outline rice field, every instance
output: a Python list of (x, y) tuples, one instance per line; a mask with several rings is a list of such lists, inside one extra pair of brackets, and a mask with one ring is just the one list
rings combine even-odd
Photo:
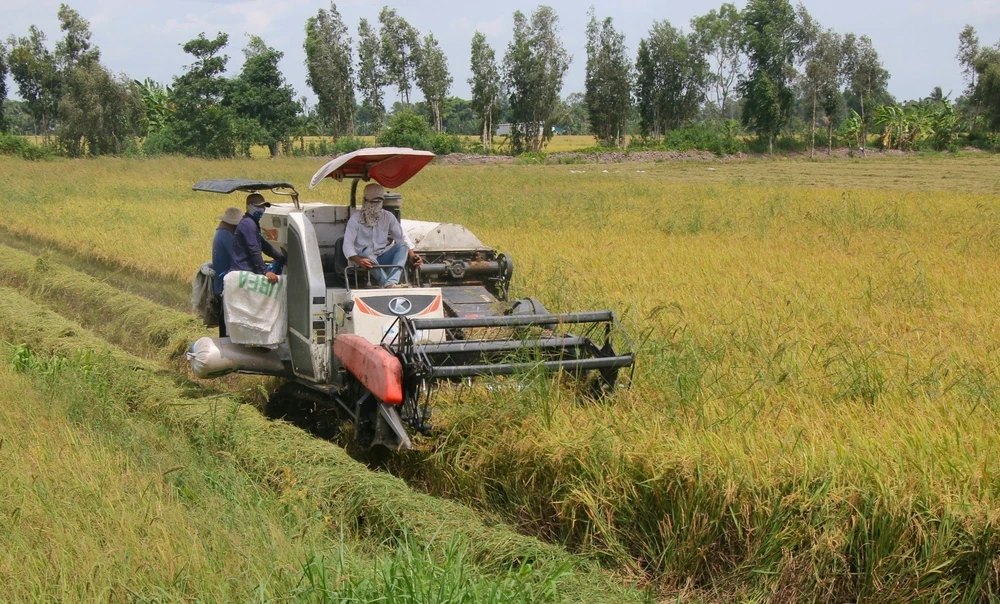
[[(995, 529), (1000, 468), (996, 423), (1000, 385), (997, 354), (1000, 329), (994, 310), (1000, 275), (1000, 159), (986, 155), (817, 161), (678, 162), (571, 166), (431, 166), (402, 188), (406, 217), (459, 223), (515, 258), (515, 295), (533, 295), (558, 311), (612, 308), (641, 347), (631, 385), (599, 404), (584, 404), (549, 380), (533, 380), (523, 389), (456, 389), (439, 393), (435, 418), (441, 432), (389, 468), (422, 490), (460, 502), (670, 593), (704, 592), (739, 598), (785, 600), (977, 600), (1000, 596), (1000, 538)], [(0, 226), (8, 232), (182, 288), (206, 256), (218, 214), (240, 200), (190, 192), (190, 184), (205, 177), (284, 178), (304, 185), (319, 162), (308, 160), (210, 162), (184, 159), (23, 162), (0, 158)], [(329, 181), (303, 199), (342, 202), (349, 188)]]

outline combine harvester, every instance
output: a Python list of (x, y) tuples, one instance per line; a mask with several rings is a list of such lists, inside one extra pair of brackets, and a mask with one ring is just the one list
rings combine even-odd
[[(300, 203), (297, 191), (290, 183), (240, 180), (212, 180), (196, 183), (194, 190), (221, 193), (267, 191), (291, 197), (291, 203), (273, 204), (259, 221), (265, 239), (286, 254), (287, 266), (282, 280), (286, 287), (287, 337), (275, 350), (237, 345), (228, 338), (202, 338), (192, 346), (192, 364), (198, 377), (209, 378), (235, 372), (279, 376), (307, 388), (312, 398), (336, 404), (339, 414), (352, 421), (361, 446), (379, 445), (398, 450), (412, 447), (407, 428), (426, 434), (429, 429), (428, 397), (435, 383), (484, 376), (512, 375), (540, 369), (579, 376), (596, 396), (614, 388), (620, 369), (632, 367), (634, 358), (631, 342), (610, 310), (553, 314), (532, 298), (511, 301), (507, 297), (513, 271), (512, 258), (487, 246), (462, 225), (400, 219), (403, 228), (425, 261), (419, 266), (406, 266), (400, 288), (374, 287), (371, 272), (349, 264), (341, 250), (347, 221), (356, 210), (359, 181), (375, 181), (387, 189), (400, 187), (432, 160), (433, 153), (405, 148), (369, 148), (343, 155), (324, 165), (311, 179), (310, 190), (328, 178), (351, 181), (350, 204)], [(387, 192), (383, 206), (400, 218), (401, 195)], [(624, 349), (616, 353), (612, 340)]]

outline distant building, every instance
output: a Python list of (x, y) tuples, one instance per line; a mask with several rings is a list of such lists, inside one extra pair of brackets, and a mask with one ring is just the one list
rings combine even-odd
[[(496, 136), (509, 136), (511, 133), (514, 125), (510, 123), (502, 123), (497, 125), (495, 133)], [(538, 124), (538, 133), (540, 137), (543, 133), (543, 124)], [(552, 131), (557, 134), (562, 134), (562, 131), (552, 126)], [(525, 124), (518, 124), (519, 129), (524, 130), (526, 126)]]

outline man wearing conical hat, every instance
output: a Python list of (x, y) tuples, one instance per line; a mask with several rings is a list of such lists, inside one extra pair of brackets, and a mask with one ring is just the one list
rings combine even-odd
[[(403, 231), (399, 222), (393, 214), (382, 207), (386, 193), (382, 186), (376, 183), (370, 183), (364, 188), (362, 209), (351, 216), (346, 227), (343, 249), (346, 257), (358, 266), (367, 270), (376, 265), (389, 266), (403, 266), (408, 261), (418, 266), (423, 260), (415, 253), (413, 244)], [(391, 287), (398, 285), (400, 278), (400, 268), (385, 270), (378, 270), (371, 273), (373, 279), (380, 285)]]
[(238, 207), (230, 207), (218, 218), (220, 221), (215, 234), (212, 245), (212, 267), (215, 272), (213, 279), (213, 292), (218, 302), (219, 314), (218, 320), (219, 324), (219, 337), (227, 337), (227, 332), (222, 311), (223, 278), (231, 269), (234, 234), (244, 212)]

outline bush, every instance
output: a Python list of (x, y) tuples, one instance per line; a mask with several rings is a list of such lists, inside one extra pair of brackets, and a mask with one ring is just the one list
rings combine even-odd
[(629, 145), (629, 151), (655, 150), (664, 150), (687, 151), (694, 150), (707, 151), (720, 155), (734, 154), (747, 151), (747, 146), (742, 137), (743, 132), (738, 122), (731, 120), (723, 121), (709, 121), (694, 123), (668, 132), (659, 143), (646, 138), (632, 138)]
[(388, 125), (379, 135), (377, 139), (378, 146), (408, 147), (418, 149), (430, 150), (433, 136), (430, 126), (424, 118), (409, 110), (396, 112), (391, 118)]
[(460, 153), (465, 151), (465, 145), (462, 139), (458, 136), (453, 134), (437, 133), (431, 138), (430, 150), (436, 154), (441, 155), (446, 155), (452, 153)]
[(10, 155), (33, 161), (43, 159), (47, 159), (57, 154), (55, 148), (50, 145), (36, 145), (24, 138), (19, 136), (4, 134), (0, 134), (0, 155)]
[(330, 149), (333, 154), (342, 154), (352, 152), (366, 147), (367, 146), (364, 140), (358, 137), (350, 136), (345, 136), (336, 140)]

